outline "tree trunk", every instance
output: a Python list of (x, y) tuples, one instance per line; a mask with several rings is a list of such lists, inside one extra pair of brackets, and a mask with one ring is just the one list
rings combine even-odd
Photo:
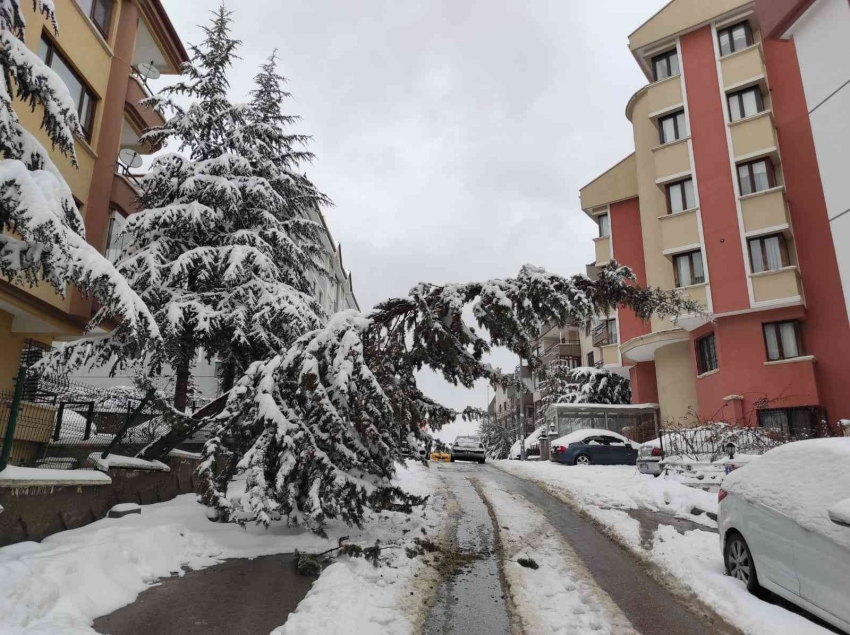
[(221, 394), (227, 393), (232, 389), (235, 382), (236, 369), (235, 362), (231, 360), (232, 361), (227, 362), (223, 370), (221, 378), (220, 393)]
[(174, 397), (174, 408), (181, 412), (185, 412), (187, 407), (188, 399), (189, 382), (191, 374), (191, 367), (194, 355), (194, 350), (192, 332), (187, 328), (184, 332), (180, 347), (180, 356), (176, 368), (176, 377)]

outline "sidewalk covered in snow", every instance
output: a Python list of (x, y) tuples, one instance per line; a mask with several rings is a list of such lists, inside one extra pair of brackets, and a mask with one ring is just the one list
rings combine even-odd
[(553, 404), (548, 407), (545, 414), (547, 435), (540, 438), (541, 459), (549, 459), (549, 441), (581, 429), (604, 429), (621, 434), (640, 443), (658, 437), (659, 405), (654, 403), (638, 404), (603, 404), (574, 403), (570, 404)]

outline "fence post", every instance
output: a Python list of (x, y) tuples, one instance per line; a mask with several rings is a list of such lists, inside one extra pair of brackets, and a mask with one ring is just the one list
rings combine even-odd
[(4, 440), (4, 444), (0, 456), (0, 471), (2, 471), (7, 467), (12, 447), (19, 409), (22, 398), (23, 389), (27, 371), (26, 367), (21, 366), (18, 372), (13, 400), (11, 407)]
[(56, 416), (56, 424), (53, 435), (53, 442), (59, 441), (60, 437), (61, 427), (63, 419), (65, 406), (65, 402), (64, 401), (60, 403), (59, 409)]
[(90, 401), (88, 407), (86, 424), (84, 436), (84, 440), (90, 439), (93, 420), (94, 408), (94, 401)]

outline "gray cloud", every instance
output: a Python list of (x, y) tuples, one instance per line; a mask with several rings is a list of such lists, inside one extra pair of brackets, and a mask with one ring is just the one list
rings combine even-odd
[[(631, 127), (623, 115), (627, 99), (645, 80), (627, 48), (627, 35), (664, 4), (666, 0), (336, 0), (231, 2), (235, 36), (244, 41), (231, 86), (234, 99), (245, 100), (255, 68), (276, 47), (294, 96), (288, 109), (304, 118), (297, 131), (313, 135), (317, 163), (306, 170), (337, 205), (326, 212), (333, 234), (342, 244), (346, 264), (354, 272), (355, 290), (364, 311), (388, 296), (403, 294), (419, 280), (439, 282), (510, 276), (527, 261), (564, 274), (580, 272), (593, 257), (591, 240), (596, 230), (579, 210), (578, 188), (631, 152)], [(184, 42), (200, 41), (198, 27), (220, 0), (164, 0), (165, 6)], [(470, 394), (426, 373), (422, 382), (432, 395), (452, 406), (485, 405), (485, 386)], [(493, 362), (510, 368), (516, 362), (510, 355), (497, 352)]]

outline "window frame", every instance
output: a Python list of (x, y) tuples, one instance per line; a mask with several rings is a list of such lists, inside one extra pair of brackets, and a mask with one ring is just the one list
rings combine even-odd
[[(747, 196), (769, 190), (776, 187), (775, 169), (772, 159), (768, 156), (749, 161), (736, 164), (736, 172), (740, 196)], [(760, 163), (765, 163), (768, 180), (768, 187), (760, 190), (755, 189), (756, 180), (753, 166)], [(746, 168), (748, 177), (753, 188), (752, 192), (744, 193), (743, 183), (740, 172), (740, 168)]]
[(586, 354), (587, 358), (587, 366), (590, 367), (594, 367), (595, 365), (595, 356), (593, 351), (591, 351)]
[[(667, 184), (665, 188), (665, 193), (667, 205), (667, 211), (668, 215), (681, 213), (689, 210), (696, 209), (696, 193), (693, 184), (693, 177), (688, 177), (683, 179)], [(693, 205), (684, 207), (683, 209), (676, 212), (673, 211), (672, 206), (671, 188), (676, 187), (680, 187), (682, 196), (683, 203), (687, 203), (685, 193), (684, 184), (689, 181), (691, 182), (691, 189), (694, 195), (693, 198)]]
[[(681, 114), (684, 122), (685, 112), (683, 108), (672, 113), (658, 117), (657, 123), (658, 127), (660, 145), (665, 145), (672, 142), (681, 140), (687, 137), (686, 131), (679, 129), (678, 119)], [(674, 134), (675, 138), (668, 140), (665, 139), (664, 132), (664, 122), (668, 120), (673, 120)], [(685, 121), (685, 128), (687, 128), (687, 124)]]
[[(54, 57), (57, 56), (80, 84), (83, 92), (79, 97), (79, 103), (77, 107), (77, 112), (84, 139), (88, 142), (92, 140), (93, 127), (99, 99), (89, 85), (67, 58), (57, 47), (55, 42), (43, 32), (40, 41), (44, 43), (48, 49), (43, 63), (56, 73), (52, 65)], [(86, 103), (86, 97), (92, 103), (86, 120), (82, 117), (82, 111)], [(68, 89), (70, 95), (70, 88), (65, 84)]]
[[(791, 266), (790, 260), (790, 256), (786, 238), (782, 232), (779, 232), (752, 237), (747, 239), (747, 245), (751, 271), (753, 273), (762, 273), (770, 271), (776, 271), (783, 268)], [(780, 256), (782, 263), (778, 269), (772, 269), (768, 267), (767, 256), (767, 251), (765, 247), (765, 241), (775, 237), (779, 239)], [(763, 268), (756, 272), (755, 262), (753, 256), (753, 251), (751, 245), (754, 242), (760, 242)]]
[[(767, 361), (779, 361), (798, 358), (806, 355), (803, 343), (801, 324), (799, 320), (794, 319), (790, 320), (785, 320), (763, 323), (762, 326), (766, 357)], [(786, 356), (784, 352), (783, 347), (780, 328), (784, 324), (790, 324), (794, 325), (794, 329), (797, 348), (797, 355)], [(771, 358), (769, 348), (767, 342), (767, 332), (768, 328), (773, 328), (775, 332), (775, 336), (779, 353), (779, 357), (775, 358)]]
[[(722, 58), (750, 47), (755, 43), (752, 28), (747, 19), (742, 21), (725, 27), (717, 31), (718, 43), (718, 52)], [(740, 49), (735, 49), (734, 40), (732, 36), (733, 31), (743, 25), (745, 32), (745, 46)], [(728, 34), (730, 51), (723, 54), (722, 39), (723, 34)]]
[[(719, 369), (719, 363), (716, 344), (716, 334), (712, 332), (695, 340), (694, 344), (695, 348), (695, 358), (698, 372), (698, 376)], [(703, 345), (707, 346), (710, 340), (711, 348), (711, 358), (704, 358), (703, 353), (709, 351), (703, 351)]]
[[(727, 105), (729, 112), (729, 121), (732, 123), (763, 113), (766, 109), (764, 103), (764, 99), (760, 87), (756, 85), (739, 90), (727, 94)], [(745, 115), (744, 102), (743, 97), (745, 93), (749, 93), (754, 92), (756, 96), (756, 104), (757, 112), (752, 115)], [(737, 98), (739, 110), (743, 116), (736, 120), (732, 118), (732, 100)]]
[[(700, 284), (705, 284), (705, 261), (702, 255), (702, 249), (673, 254), (673, 264), (675, 288), (683, 288), (688, 286), (692, 286)], [(678, 258), (688, 258), (688, 264), (690, 271), (691, 283), (687, 285), (681, 285), (681, 281), (679, 277), (679, 269), (677, 263)], [(698, 254), (702, 262), (702, 267), (703, 273), (701, 282), (696, 281), (694, 262), (693, 258), (694, 254)]]
[[(652, 70), (652, 74), (654, 82), (661, 81), (681, 74), (681, 65), (678, 59), (678, 48), (676, 47), (662, 53), (656, 55), (651, 58), (650, 63)], [(656, 62), (662, 60), (666, 63), (667, 75), (661, 78), (658, 77)], [(676, 57), (679, 70), (679, 72), (673, 75), (670, 60), (672, 57)]]
[[(87, 13), (79, 0), (74, 0), (77, 5), (81, 10), (97, 28), (101, 35), (106, 39), (111, 25), (114, 6), (114, 0), (91, 0), (91, 7)], [(108, 6), (106, 16), (105, 25), (101, 25), (97, 20), (95, 16), (96, 9), (100, 5)]]
[[(595, 216), (598, 227), (599, 233), (599, 238), (607, 238), (611, 236), (610, 213), (608, 212), (604, 212), (599, 214)], [(603, 233), (603, 225), (601, 221), (604, 217), (606, 219), (607, 229), (607, 233)]]

